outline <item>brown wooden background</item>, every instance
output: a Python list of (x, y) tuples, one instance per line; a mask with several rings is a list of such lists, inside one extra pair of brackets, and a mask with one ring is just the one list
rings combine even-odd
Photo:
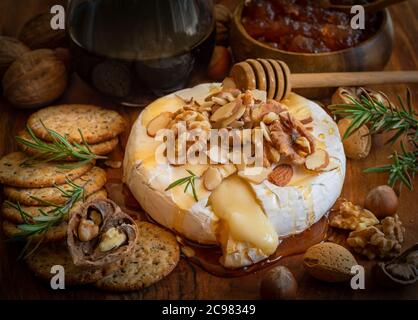
[[(148, 289), (128, 294), (119, 294), (105, 293), (88, 287), (67, 289), (59, 292), (50, 290), (47, 285), (35, 278), (26, 268), (22, 262), (16, 262), (17, 248), (0, 240), (0, 299), (212, 299), (259, 299), (259, 281), (264, 271), (241, 278), (229, 279), (218, 278), (210, 275), (183, 259), (173, 273), (165, 279)], [(326, 284), (315, 280), (303, 271), (300, 255), (284, 259), (281, 263), (290, 267), (299, 282), (299, 299), (363, 299), (367, 298), (392, 299), (418, 299), (418, 285), (396, 290), (384, 290), (377, 286), (370, 275), (369, 267), (365, 290), (352, 291), (347, 284)], [(389, 70), (418, 70), (418, 0), (411, 0), (405, 3), (394, 6), (390, 9), (394, 22), (396, 39), (393, 54), (387, 68)], [(390, 147), (383, 145), (384, 137), (374, 137), (372, 154), (365, 161), (348, 161), (346, 179), (343, 196), (357, 203), (362, 203), (368, 191), (372, 188), (386, 182), (386, 176), (374, 174), (362, 174), (362, 169), (385, 163), (391, 151)], [(26, 20), (35, 14), (44, 10), (54, 4), (66, 2), (57, 0), (0, 0), (0, 34), (15, 35)], [(24, 124), (26, 117), (31, 113), (14, 109), (4, 100), (0, 98), (0, 156), (15, 149), (13, 136)], [(70, 87), (65, 95), (59, 102), (85, 103), (94, 103), (117, 108), (132, 122), (139, 113), (131, 109), (115, 106), (110, 102), (90, 90), (78, 78), (73, 77)], [(402, 193), (399, 213), (407, 229), (406, 247), (418, 241), (418, 191), (410, 192), (405, 189)], [(391, 95), (404, 94), (406, 86), (381, 86), (377, 89), (383, 90)], [(415, 106), (418, 110), (418, 85), (409, 85), (416, 101)], [(236, 0), (224, 0), (232, 8)], [(363, 264), (370, 267), (370, 262), (359, 260)]]

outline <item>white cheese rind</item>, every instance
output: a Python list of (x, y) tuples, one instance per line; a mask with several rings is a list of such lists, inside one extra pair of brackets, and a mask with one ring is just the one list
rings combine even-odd
[[(258, 185), (251, 184), (258, 200), (280, 238), (299, 233), (303, 231), (319, 220), (332, 206), (340, 194), (345, 176), (345, 157), (337, 126), (328, 114), (319, 106), (313, 102), (292, 94), (289, 104), (295, 103), (302, 104), (311, 111), (314, 122), (314, 135), (326, 149), (331, 157), (340, 166), (335, 170), (321, 173), (308, 179), (297, 186), (278, 187), (266, 181)], [(148, 136), (142, 120), (143, 112), (136, 121), (133, 127), (127, 144), (124, 162), (124, 181), (143, 208), (152, 218), (162, 225), (175, 231), (194, 241), (204, 244), (217, 244), (219, 240), (216, 234), (218, 218), (207, 204), (210, 193), (204, 193), (190, 208), (182, 209), (175, 203), (172, 191), (164, 191), (167, 186), (173, 182), (173, 168), (166, 164), (147, 165), (143, 160), (146, 147), (155, 145), (154, 139)], [(250, 244), (237, 242), (232, 239), (228, 239), (228, 243), (224, 245), (231, 254), (223, 258), (223, 264), (229, 267), (240, 267), (250, 265), (266, 258), (262, 251), (257, 248), (252, 248)], [(179, 96), (187, 100), (191, 98), (201, 102), (210, 93), (211, 89), (219, 87), (219, 84), (203, 84), (196, 87), (178, 92), (167, 97)]]

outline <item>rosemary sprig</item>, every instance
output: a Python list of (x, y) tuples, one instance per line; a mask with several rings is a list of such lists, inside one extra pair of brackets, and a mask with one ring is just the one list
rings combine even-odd
[(170, 185), (164, 190), (167, 191), (174, 188), (174, 187), (179, 186), (185, 184), (184, 192), (185, 194), (188, 190), (190, 186), (191, 187), (193, 196), (196, 202), (198, 201), (198, 198), (195, 185), (195, 182), (198, 177), (190, 170), (185, 170), (191, 175), (179, 179), (170, 184)]
[(61, 205), (52, 204), (37, 198), (43, 206), (53, 206), (53, 209), (46, 212), (40, 208), (38, 210), (40, 215), (36, 217), (33, 217), (26, 212), (24, 210), (19, 203), (13, 203), (7, 200), (5, 204), (17, 210), (20, 214), (24, 222), (16, 227), (21, 231), (12, 240), (26, 239), (27, 243), (22, 251), (21, 256), (26, 252), (32, 240), (30, 236), (41, 235), (39, 242), (35, 246), (25, 257), (33, 253), (43, 240), (43, 237), (48, 230), (62, 222), (63, 218), (66, 216), (77, 201), (84, 197), (84, 187), (80, 186), (69, 180), (67, 180), (67, 184), (71, 185), (71, 189), (67, 191), (62, 190), (59, 186), (55, 187), (63, 193), (63, 197), (67, 198), (66, 202)]
[(403, 143), (401, 145), (402, 153), (395, 152), (390, 157), (392, 164), (387, 165), (379, 167), (366, 169), (364, 172), (369, 173), (389, 173), (388, 184), (393, 187), (399, 182), (405, 185), (409, 190), (413, 191), (413, 180), (415, 176), (418, 172), (418, 148), (414, 151), (407, 151)]
[(53, 142), (46, 142), (38, 138), (27, 125), (26, 129), (33, 141), (17, 136), (15, 141), (33, 150), (38, 153), (22, 163), (22, 165), (30, 165), (35, 162), (41, 162), (64, 161), (70, 159), (76, 160), (75, 162), (62, 165), (62, 167), (71, 168), (76, 168), (96, 159), (106, 159), (106, 157), (94, 154), (85, 140), (80, 128), (79, 131), (83, 144), (75, 143), (70, 143), (66, 138), (55, 131), (45, 127), (43, 123), (42, 124), (52, 138)]
[(393, 143), (397, 141), (401, 136), (406, 135), (414, 141), (418, 141), (418, 121), (417, 114), (414, 110), (411, 101), (411, 95), (408, 89), (406, 99), (406, 103), (398, 96), (400, 107), (396, 107), (390, 103), (389, 99), (386, 98), (389, 106), (378, 100), (372, 98), (365, 90), (358, 100), (352, 96), (347, 97), (351, 100), (353, 104), (330, 105), (329, 107), (335, 115), (341, 115), (353, 120), (342, 139), (346, 139), (363, 125), (368, 124), (370, 129), (370, 134), (389, 132), (396, 132), (388, 142)]
[(405, 185), (409, 190), (413, 190), (413, 180), (418, 170), (418, 114), (414, 109), (412, 104), (410, 91), (408, 89), (405, 102), (398, 96), (399, 106), (394, 106), (383, 93), (379, 93), (386, 98), (387, 103), (378, 100), (373, 98), (363, 89), (363, 93), (358, 100), (352, 96), (347, 96), (352, 102), (352, 104), (331, 105), (330, 108), (335, 115), (341, 115), (353, 120), (351, 124), (348, 128), (343, 138), (346, 139), (363, 125), (368, 125), (370, 130), (370, 134), (394, 132), (394, 133), (387, 143), (393, 144), (405, 136), (412, 146), (411, 150), (407, 149), (402, 141), (401, 144), (401, 153), (395, 151), (390, 157), (392, 163), (384, 166), (366, 169), (364, 172), (371, 173), (389, 173), (388, 184), (393, 187), (398, 183)]

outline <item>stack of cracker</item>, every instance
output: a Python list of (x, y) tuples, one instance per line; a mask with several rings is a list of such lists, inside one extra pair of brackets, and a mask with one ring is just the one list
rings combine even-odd
[[(110, 274), (99, 269), (91, 269), (75, 265), (67, 246), (68, 222), (71, 216), (83, 208), (83, 203), (107, 199), (106, 185), (106, 171), (96, 165), (95, 160), (70, 167), (64, 164), (73, 164), (76, 159), (68, 158), (61, 162), (45, 161), (36, 149), (24, 144), (19, 144), (20, 151), (9, 154), (0, 159), (0, 183), (4, 185), (5, 203), (1, 206), (3, 233), (8, 238), (18, 237), (23, 232), (19, 225), (35, 223), (31, 218), (38, 217), (68, 203), (68, 194), (73, 188), (73, 184), (83, 188), (84, 196), (79, 198), (64, 217), (58, 223), (39, 234), (30, 235), (30, 239), (40, 244), (38, 248), (25, 258), (30, 269), (38, 276), (48, 281), (52, 278), (51, 267), (55, 265), (62, 265), (65, 270), (65, 285), (75, 285), (93, 283), (99, 288), (115, 291), (126, 291), (135, 290), (151, 285), (169, 274), (179, 262), (179, 248), (175, 237), (170, 233), (147, 222), (136, 222), (140, 236), (137, 240), (133, 252), (123, 264), (119, 266)], [(117, 112), (90, 105), (62, 105), (43, 108), (29, 117), (27, 125), (31, 132), (26, 130), (19, 132), (18, 136), (27, 141), (35, 142), (31, 134), (46, 144), (55, 142), (49, 130), (56, 132), (72, 145), (88, 145), (89, 150), (96, 155), (103, 156), (111, 152), (118, 144), (118, 137), (125, 128), (125, 121)], [(34, 157), (38, 160), (28, 165), (21, 165)], [(25, 212), (26, 217), (22, 215), (21, 211)]]
[[(63, 206), (68, 199), (64, 194), (72, 188), (68, 181), (84, 188), (84, 197), (77, 202), (70, 210), (75, 210), (84, 201), (107, 198), (107, 194), (104, 188), (106, 181), (106, 171), (94, 165), (94, 161), (77, 166), (71, 169), (66, 169), (62, 162), (48, 162), (40, 161), (33, 163), (28, 166), (22, 165), (29, 157), (37, 155), (37, 150), (21, 144), (19, 146), (22, 152), (15, 152), (5, 156), (0, 161), (0, 183), (4, 184), (4, 193), (6, 200), (19, 205), (23, 211), (34, 217), (51, 211), (56, 206)], [(40, 139), (46, 143), (51, 143), (55, 140), (50, 134), (47, 129), (53, 130), (65, 138), (71, 144), (77, 143), (81, 145), (87, 143), (92, 153), (99, 155), (105, 155), (111, 152), (118, 144), (118, 136), (125, 128), (124, 120), (117, 112), (90, 105), (59, 105), (41, 109), (30, 116), (26, 126)], [(18, 236), (21, 231), (17, 226), (25, 222), (19, 210), (4, 202), (2, 206), (3, 226), (4, 233), (8, 238)], [(62, 221), (62, 223), (49, 229), (46, 233), (42, 234), (43, 242), (56, 242), (66, 238), (66, 221)], [(24, 130), (17, 135), (21, 138), (34, 142), (28, 131)], [(65, 159), (70, 161), (75, 159)]]

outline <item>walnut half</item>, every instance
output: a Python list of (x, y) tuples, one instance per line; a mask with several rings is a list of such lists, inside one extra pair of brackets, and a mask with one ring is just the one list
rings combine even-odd
[(350, 202), (345, 200), (342, 200), (337, 203), (335, 208), (330, 216), (330, 226), (341, 229), (352, 230), (361, 230), (369, 227), (375, 225), (379, 224), (379, 221), (374, 214), (370, 211), (361, 207)]
[(382, 258), (392, 258), (396, 256), (400, 253), (404, 239), (405, 228), (402, 225), (402, 223), (397, 215), (383, 219), (378, 226), (370, 226), (366, 228), (351, 232), (347, 240), (347, 244), (356, 252), (365, 256), (369, 259)]

